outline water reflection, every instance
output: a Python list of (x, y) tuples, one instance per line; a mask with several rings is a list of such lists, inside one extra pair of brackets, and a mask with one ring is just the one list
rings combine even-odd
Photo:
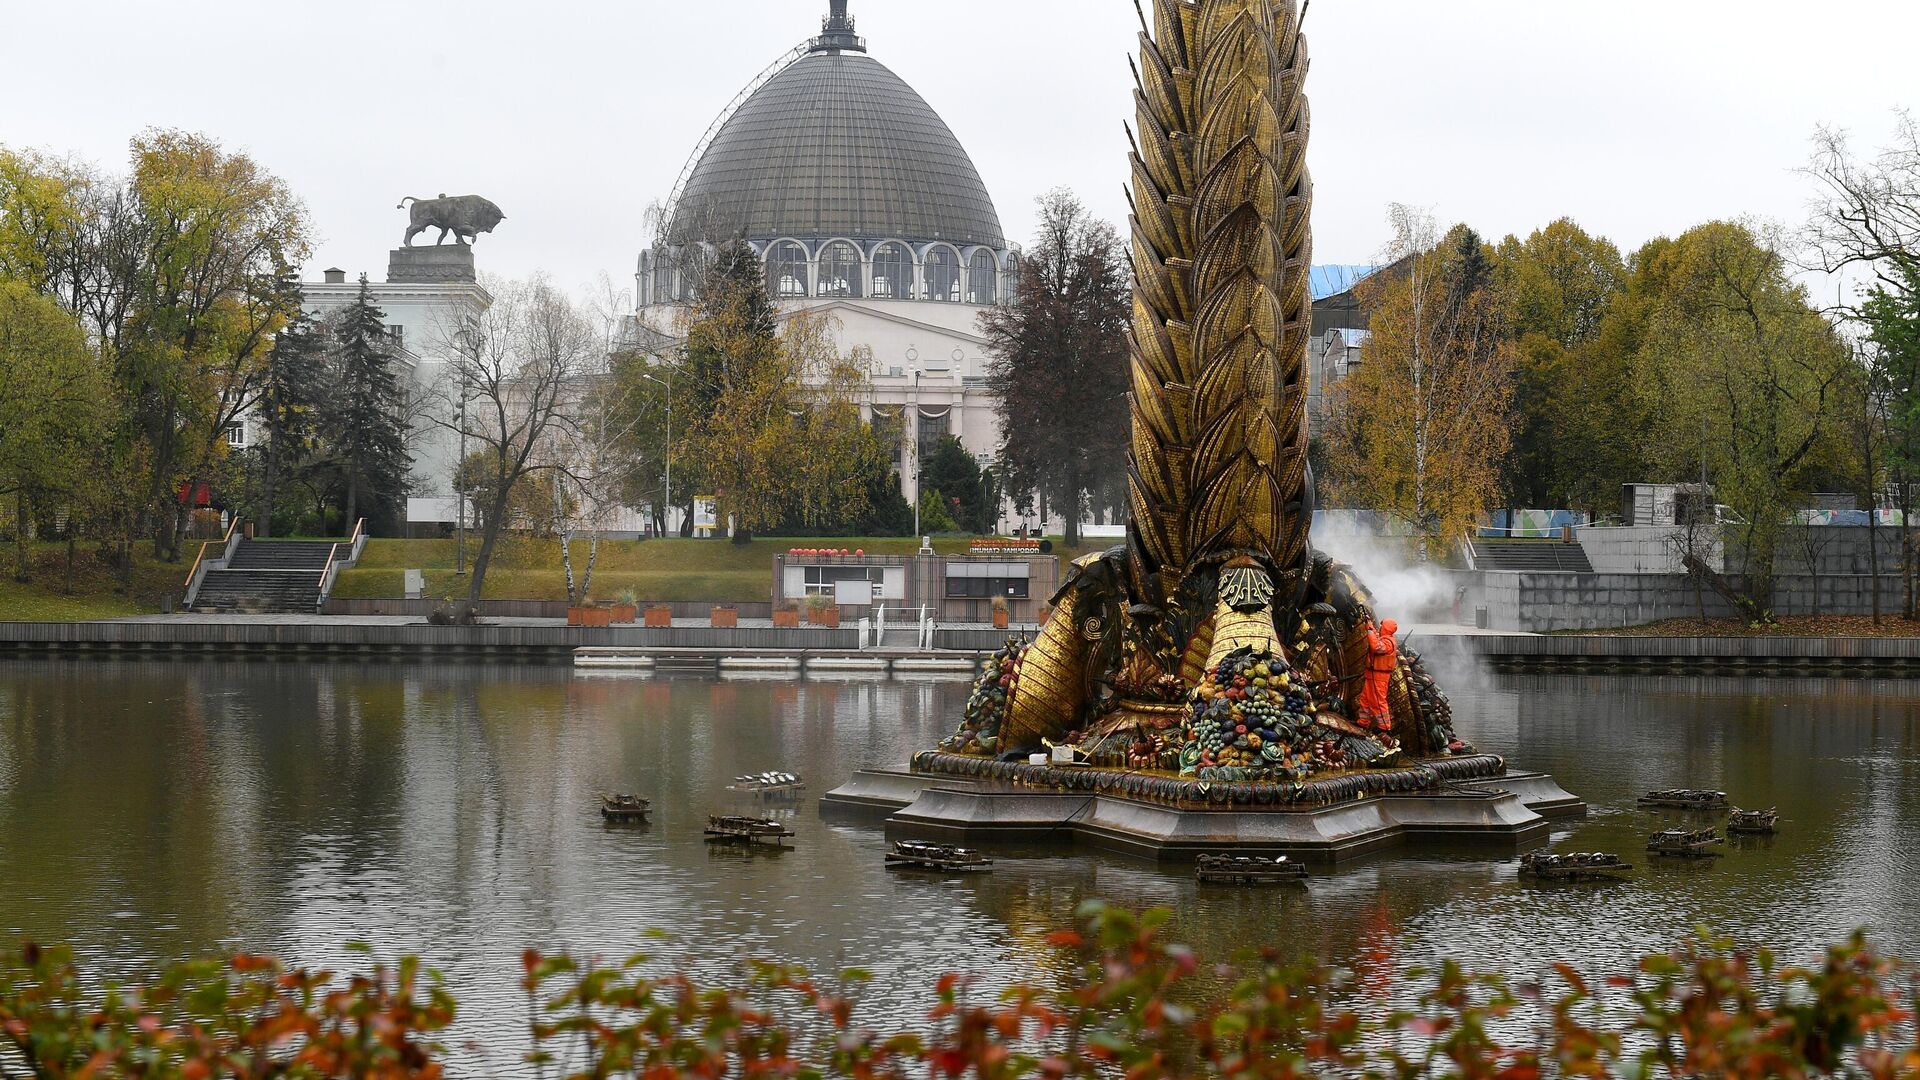
[[(1198, 888), (1185, 872), (1084, 852), (1009, 851), (991, 873), (952, 880), (883, 870), (878, 831), (817, 815), (812, 798), (868, 762), (899, 762), (946, 731), (967, 693), (964, 682), (646, 680), (497, 665), (412, 667), (294, 664), (12, 662), (0, 665), (0, 932), (75, 942), (102, 974), (135, 974), (163, 958), (241, 946), (318, 964), (346, 963), (343, 944), (363, 939), (383, 955), (419, 950), (445, 969), (465, 1004), (460, 1039), (521, 1023), (516, 954), (527, 943), (618, 957), (647, 947), (708, 977), (732, 975), (746, 956), (792, 959), (823, 970), (857, 964), (877, 971), (867, 1011), (910, 1022), (923, 1011), (928, 970), (950, 968), (1046, 979), (1061, 974), (1043, 939), (1086, 898), (1178, 906), (1182, 935), (1216, 951), (1257, 944), (1353, 966), (1370, 989), (1390, 988), (1402, 967), (1447, 955), (1479, 967), (1533, 975), (1557, 959), (1608, 972), (1704, 923), (1799, 955), (1865, 924), (1892, 950), (1920, 956), (1920, 875), (1909, 843), (1920, 815), (1920, 685), (1905, 682), (1541, 677), (1468, 682), (1454, 695), (1465, 733), (1484, 748), (1551, 773), (1594, 805), (1592, 816), (1555, 836), (1558, 848), (1619, 850), (1644, 867), (1630, 884), (1548, 889), (1519, 882), (1510, 863), (1469, 854), (1380, 859), (1284, 891)], [(1726, 788), (1741, 804), (1780, 807), (1782, 835), (1734, 845), (1712, 865), (1647, 861), (1645, 833), (1679, 817), (1635, 809), (1640, 791), (1678, 785)], [(701, 841), (705, 814), (753, 808), (723, 791), (735, 774), (776, 768), (801, 772), (813, 789), (791, 812), (797, 850), (779, 857), (716, 853)], [(648, 828), (605, 828), (594, 798), (598, 792), (635, 791), (656, 801)], [(468, 1067), (499, 1068), (516, 1050), (490, 1037)], [(664, 945), (644, 937), (651, 927), (674, 933)]]

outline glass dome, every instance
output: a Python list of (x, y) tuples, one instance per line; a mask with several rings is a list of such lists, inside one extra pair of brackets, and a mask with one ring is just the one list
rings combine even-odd
[(899, 239), (921, 244), (936, 241), (1001, 249), (1006, 246), (996, 209), (970, 157), (943, 120), (920, 95), (883, 64), (867, 55), (840, 3), (809, 52), (773, 76), (726, 120), (694, 167), (676, 205), (670, 239), (674, 244), (720, 238), (696, 233), (719, 232), (763, 243), (789, 238), (806, 241)]

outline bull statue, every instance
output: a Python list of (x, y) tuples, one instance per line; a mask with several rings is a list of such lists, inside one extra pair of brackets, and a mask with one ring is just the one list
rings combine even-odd
[(414, 238), (426, 229), (436, 227), (441, 230), (435, 246), (443, 244), (450, 232), (461, 246), (470, 246), (480, 233), (490, 233), (506, 217), (494, 203), (477, 195), (449, 196), (443, 194), (434, 199), (404, 198), (397, 209), (410, 209), (410, 225), (402, 244), (412, 248)]

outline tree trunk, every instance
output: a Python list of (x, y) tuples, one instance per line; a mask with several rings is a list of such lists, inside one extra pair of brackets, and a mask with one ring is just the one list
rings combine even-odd
[(262, 482), (262, 492), (260, 520), (256, 521), (254, 535), (262, 539), (270, 538), (272, 534), (272, 522), (274, 513), (277, 482), (277, 451), (270, 442), (266, 456), (264, 474)]
[(597, 555), (600, 538), (600, 529), (596, 526), (591, 532), (590, 537), (588, 558), (581, 584), (581, 594), (583, 598), (591, 596), (591, 587), (597, 563)]
[(30, 556), (29, 528), (30, 524), (29, 504), (26, 492), (22, 491), (15, 494), (16, 514), (16, 565), (15, 580), (24, 583), (30, 580), (29, 568)]
[[(507, 499), (503, 493), (490, 500), (489, 510), (482, 522), (480, 548), (473, 562), (470, 574), (468, 600), (476, 602), (481, 599), (486, 575), (497, 540), (507, 516)], [(506, 486), (501, 484), (498, 489), (505, 493)]]
[(74, 576), (76, 556), (76, 532), (70, 511), (66, 534), (65, 577), (63, 595), (72, 596), (74, 589)]
[(1729, 581), (1697, 557), (1690, 554), (1685, 561), (1685, 568), (1710, 584), (1714, 591), (1745, 616), (1749, 622), (1755, 624), (1772, 622), (1770, 614), (1757, 606), (1752, 598), (1735, 589)]
[(342, 526), (343, 532), (350, 535), (357, 519), (359, 478), (356, 470), (348, 469), (348, 482), (344, 505), (345, 515)]
[(1901, 617), (1911, 622), (1914, 615), (1914, 512), (1907, 497), (1907, 477), (1901, 477), (1901, 579), (1905, 584), (1905, 602), (1901, 607)]
[(1077, 469), (1068, 469), (1065, 496), (1065, 508), (1063, 512), (1063, 538), (1067, 548), (1077, 549), (1081, 541), (1080, 510), (1080, 479)]
[[(1871, 611), (1875, 627), (1882, 625), (1882, 611), (1878, 582), (1879, 570), (1877, 536), (1878, 528), (1877, 520), (1878, 516), (1877, 498), (1870, 498), (1868, 533), (1869, 539), (1869, 580)], [(1868, 490), (1871, 494), (1871, 483)]]

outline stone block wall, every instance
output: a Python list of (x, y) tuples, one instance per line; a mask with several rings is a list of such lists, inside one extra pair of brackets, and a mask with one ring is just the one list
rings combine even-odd
[[(1478, 572), (1481, 581), (1467, 584), (1469, 595), (1489, 609), (1491, 630), (1534, 633), (1618, 628), (1698, 615), (1701, 601), (1709, 618), (1734, 617), (1735, 609), (1708, 588), (1696, 596), (1694, 582), (1685, 574), (1598, 573), (1594, 574)], [(1817, 614), (1862, 615), (1872, 611), (1873, 590), (1877, 585), (1883, 612), (1897, 611), (1903, 597), (1903, 584), (1898, 577), (1857, 575), (1785, 575), (1776, 578), (1775, 610), (1782, 615)], [(1463, 622), (1472, 623), (1472, 606), (1462, 615)]]

